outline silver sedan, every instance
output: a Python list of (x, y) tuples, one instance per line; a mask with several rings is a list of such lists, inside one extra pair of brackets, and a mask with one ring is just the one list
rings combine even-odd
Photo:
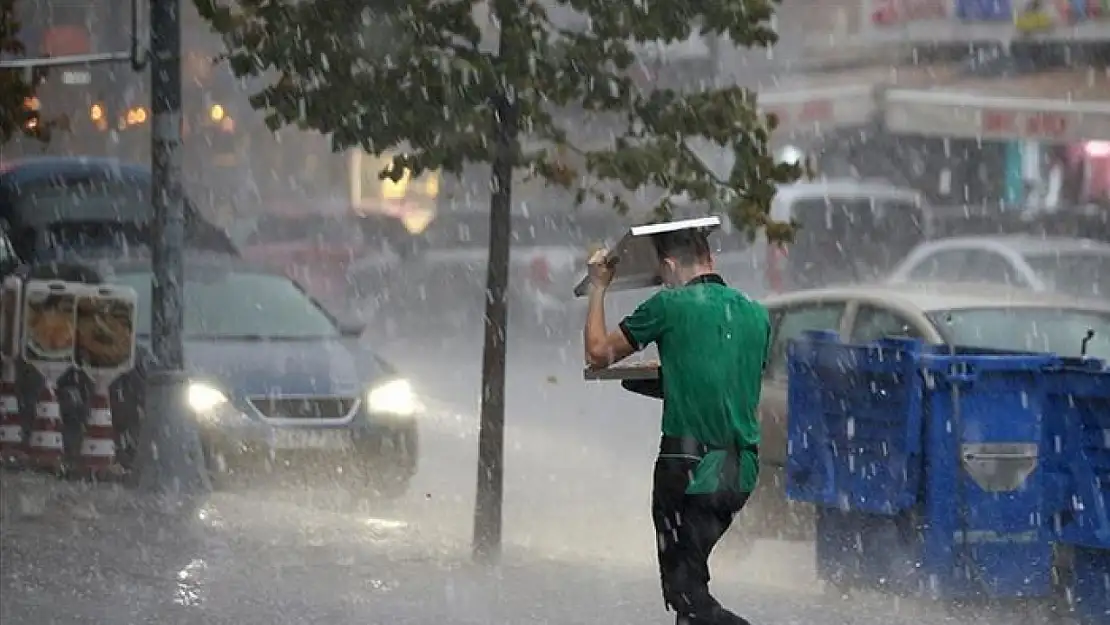
[(907, 255), (888, 277), (891, 282), (977, 282), (1006, 285), (1042, 292), (1056, 292), (1085, 297), (1091, 296), (1110, 299), (1110, 245), (1090, 240), (1061, 237), (1038, 237), (1027, 235), (1002, 235), (996, 236), (955, 237), (920, 244)]

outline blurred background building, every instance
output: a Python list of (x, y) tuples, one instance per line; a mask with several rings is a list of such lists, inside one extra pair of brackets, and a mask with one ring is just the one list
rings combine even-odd
[[(1110, 1), (1097, 0), (787, 0), (775, 20), (782, 39), (773, 51), (739, 50), (728, 41), (697, 36), (670, 46), (642, 46), (635, 74), (645, 89), (667, 86), (695, 90), (710, 84), (738, 83), (756, 90), (762, 109), (778, 114), (777, 148), (811, 155), (821, 175), (884, 179), (921, 190), (932, 203), (1011, 206), (1110, 202)], [(271, 133), (247, 103), (247, 92), (223, 65), (212, 63), (221, 46), (185, 1), (184, 154), (187, 190), (198, 204), (224, 224), (265, 209), (267, 205), (345, 201), (358, 213), (395, 213), (419, 228), (438, 207), (484, 209), (489, 179), (483, 168), (473, 168), (458, 180), (428, 174), (420, 180), (380, 181), (376, 175), (386, 160), (354, 151), (335, 155), (325, 137), (293, 128)], [(149, 77), (124, 66), (98, 66), (42, 71), (39, 97), (27, 104), (44, 118), (61, 120), (53, 140), (46, 146), (19, 140), (3, 148), (4, 158), (38, 152), (107, 155), (145, 163), (149, 157)], [(127, 49), (126, 0), (38, 0), (19, 3), (28, 54), (53, 55)], [(520, 180), (517, 201), (534, 207), (566, 205), (569, 195)], [(570, 124), (584, 130), (582, 139), (609, 136), (586, 124)], [(577, 18), (566, 12), (555, 18), (572, 26)]]
[(994, 205), (1010, 209), (1107, 202), (1110, 196), (1110, 4), (1097, 0), (814, 0), (784, 4), (780, 20), (786, 47), (795, 50), (792, 69), (769, 80), (756, 79), (763, 107), (780, 113), (786, 124), (777, 137), (814, 154), (822, 174), (881, 178), (921, 190), (937, 205)]

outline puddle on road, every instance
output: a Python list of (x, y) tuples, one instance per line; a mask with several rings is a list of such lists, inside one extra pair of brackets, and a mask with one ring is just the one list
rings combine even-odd
[(193, 559), (176, 574), (176, 588), (174, 594), (173, 602), (179, 606), (192, 607), (199, 606), (203, 601), (203, 582), (201, 576), (208, 567), (207, 563), (201, 559)]

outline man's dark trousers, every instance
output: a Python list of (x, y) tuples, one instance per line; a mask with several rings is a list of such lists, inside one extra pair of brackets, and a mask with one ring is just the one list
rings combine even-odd
[(745, 504), (750, 494), (725, 489), (711, 494), (686, 494), (686, 489), (699, 461), (695, 458), (661, 457), (656, 460), (652, 504), (652, 514), (657, 536), (658, 553), (663, 595), (668, 608), (677, 612), (677, 625), (750, 625), (748, 621), (723, 608), (710, 593), (708, 587), (710, 576), (708, 560), (714, 547), (730, 526), (734, 516)]

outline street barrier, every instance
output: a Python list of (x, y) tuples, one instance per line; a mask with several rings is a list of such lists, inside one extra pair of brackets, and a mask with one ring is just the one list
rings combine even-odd
[[(0, 375), (0, 462), (6, 464), (19, 462), (25, 454), (23, 425), (14, 381), (10, 381), (6, 375)], [(14, 374), (10, 377), (14, 379)]]
[[(91, 284), (53, 280), (29, 280), (8, 276), (0, 289), (0, 455), (6, 467), (39, 469), (55, 473), (100, 478), (116, 476), (122, 472), (117, 461), (117, 433), (114, 427), (109, 391), (114, 381), (133, 369), (135, 362), (135, 318), (138, 297), (133, 289), (105, 284)], [(63, 413), (58, 393), (87, 400)], [(33, 410), (33, 415), (23, 416), (20, 398)]]
[(116, 436), (113, 426), (110, 398), (103, 392), (98, 391), (90, 398), (88, 414), (81, 449), (81, 468), (86, 475), (95, 476), (104, 476), (114, 464), (116, 455)]
[(42, 387), (37, 397), (29, 444), (32, 462), (36, 468), (52, 471), (57, 471), (62, 468), (65, 455), (63, 429), (60, 407), (55, 391), (47, 384)]
[(1057, 604), (1069, 598), (1083, 625), (1109, 622), (1110, 600), (1110, 375), (1100, 361), (1066, 360), (1050, 354), (1008, 353), (925, 345), (915, 340), (889, 339), (866, 345), (841, 344), (835, 333), (811, 332), (789, 345), (788, 498), (817, 505), (816, 559), (819, 577), (842, 589), (870, 587), (893, 593), (949, 601), (1041, 600)]

